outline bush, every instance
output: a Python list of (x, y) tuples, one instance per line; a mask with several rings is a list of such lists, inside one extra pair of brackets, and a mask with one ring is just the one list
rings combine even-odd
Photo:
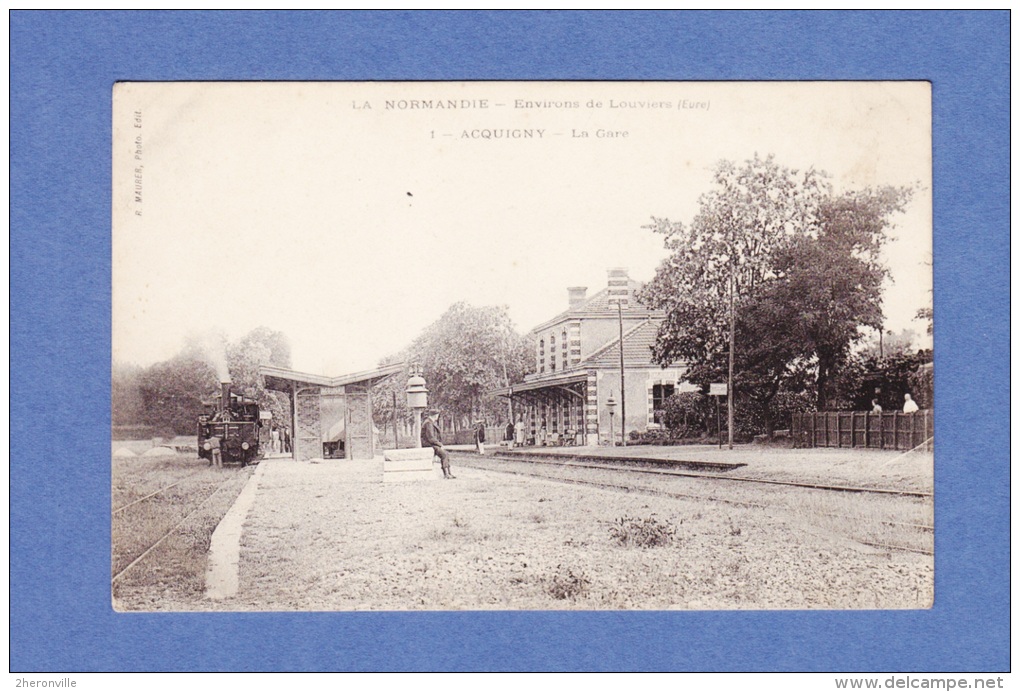
[(772, 430), (791, 428), (793, 414), (814, 410), (815, 406), (812, 396), (806, 392), (797, 393), (780, 390), (772, 399), (766, 412), (766, 407), (752, 401), (739, 403), (735, 412), (735, 435), (739, 438), (746, 440), (768, 432), (768, 422), (767, 413), (771, 414)]
[(716, 428), (714, 403), (711, 398), (696, 392), (680, 392), (668, 397), (664, 403), (661, 416), (663, 425), (668, 429), (673, 438), (682, 438), (702, 435)]
[(636, 445), (668, 445), (673, 443), (674, 439), (668, 431), (663, 429), (653, 429), (644, 432), (633, 430), (628, 435), (629, 440), (627, 444)]
[(912, 393), (912, 397), (921, 409), (932, 409), (934, 401), (934, 388), (933, 367), (932, 363), (920, 365), (908, 378), (909, 385)]
[(676, 534), (676, 528), (668, 522), (658, 520), (654, 514), (644, 519), (639, 518), (625, 517), (618, 519), (610, 529), (610, 537), (621, 546), (628, 547), (633, 546), (642, 548), (659, 547), (670, 545), (674, 541)]
[(852, 398), (850, 408), (854, 410), (871, 410), (870, 401), (877, 396), (880, 404), (886, 411), (897, 411), (902, 409), (905, 393), (910, 393), (922, 408), (931, 408), (932, 402), (931, 375), (932, 352), (927, 350), (920, 350), (915, 353), (893, 354), (880, 359), (875, 357), (863, 359), (863, 371), (859, 379), (856, 396)]
[(546, 579), (546, 591), (554, 598), (558, 600), (574, 600), (587, 596), (591, 583), (587, 576), (581, 571), (575, 573), (571, 568), (558, 565), (556, 573)]

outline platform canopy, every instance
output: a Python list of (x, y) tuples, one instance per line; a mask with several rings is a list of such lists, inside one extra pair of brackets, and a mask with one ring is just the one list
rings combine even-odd
[(586, 371), (555, 377), (545, 377), (544, 379), (528, 382), (517, 383), (509, 387), (498, 388), (489, 392), (490, 395), (508, 397), (546, 388), (562, 388), (586, 382), (588, 376)]
[(259, 370), (263, 376), (267, 389), (278, 391), (290, 392), (294, 386), (303, 387), (315, 386), (324, 387), (338, 387), (350, 385), (371, 386), (388, 377), (404, 370), (406, 363), (400, 362), (372, 370), (331, 377), (307, 373), (269, 365), (262, 365)]

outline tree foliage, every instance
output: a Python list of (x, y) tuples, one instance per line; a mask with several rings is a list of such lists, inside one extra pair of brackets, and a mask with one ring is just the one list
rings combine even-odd
[[(439, 319), (424, 330), (407, 349), (384, 360), (381, 364), (398, 361), (419, 365), (427, 382), (430, 405), (440, 409), (447, 421), (456, 429), (482, 418), (491, 421), (504, 420), (508, 414), (504, 405), (488, 396), (488, 392), (519, 380), (531, 367), (533, 350), (528, 340), (517, 333), (506, 307), (476, 307), (459, 301), (450, 307)], [(398, 415), (406, 421), (409, 414), (403, 389), (407, 379), (396, 376), (376, 387), (375, 395), (376, 425), (392, 425), (392, 393), (397, 393)]]
[(757, 155), (739, 167), (725, 160), (716, 167), (713, 188), (699, 199), (699, 211), (689, 224), (654, 217), (650, 228), (664, 235), (669, 255), (639, 298), (648, 306), (666, 311), (652, 355), (663, 366), (678, 361), (688, 364), (688, 381), (698, 384), (724, 380), (728, 368), (730, 301), (735, 315), (734, 387), (737, 398), (748, 398), (762, 413), (770, 430), (770, 403), (780, 391), (800, 392), (813, 380), (819, 408), (825, 408), (829, 380), (846, 360), (863, 327), (881, 325), (881, 284), (887, 273), (878, 260), (891, 214), (901, 209), (911, 193), (903, 188), (885, 188), (834, 195), (826, 175), (816, 170), (796, 171)]
[(195, 432), (198, 415), (203, 412), (203, 402), (217, 386), (216, 370), (207, 361), (182, 353), (166, 361), (155, 364), (146, 369), (140, 374), (139, 383), (144, 410), (145, 422), (150, 425), (161, 435), (170, 436)]
[(114, 425), (147, 424), (163, 435), (190, 434), (194, 432), (198, 415), (204, 411), (203, 403), (219, 397), (221, 378), (228, 374), (235, 392), (256, 400), (263, 407), (273, 411), (275, 418), (285, 420), (289, 415), (287, 398), (266, 390), (259, 369), (263, 363), (290, 367), (290, 348), (286, 337), (280, 332), (259, 326), (232, 344), (219, 335), (190, 339), (176, 356), (168, 360), (144, 368), (114, 363), (111, 394)]
[(289, 399), (285, 394), (273, 392), (266, 389), (260, 369), (262, 365), (273, 365), (286, 368), (291, 367), (291, 355), (289, 342), (283, 333), (263, 326), (254, 329), (237, 341), (226, 345), (226, 358), (234, 391), (255, 400), (262, 409), (272, 411), (274, 421), (288, 421), (290, 416)]
[(885, 240), (890, 217), (902, 208), (911, 193), (902, 187), (854, 192), (824, 199), (819, 209), (817, 226), (808, 228), (776, 255), (777, 278), (773, 300), (789, 307), (789, 327), (802, 345), (802, 356), (814, 358), (816, 405), (820, 411), (829, 407), (829, 381), (846, 361), (853, 345), (863, 337), (865, 328), (873, 330), (883, 328), (882, 285), (889, 273), (880, 260), (880, 252)]
[(137, 365), (114, 363), (112, 368), (111, 379), (111, 410), (112, 426), (138, 425), (145, 420), (145, 407), (139, 383), (139, 379), (143, 369)]
[(933, 404), (932, 351), (923, 350), (887, 353), (883, 358), (873, 353), (854, 354), (845, 370), (848, 375), (841, 378), (840, 387), (837, 391), (836, 408), (867, 410), (871, 409), (871, 401), (876, 399), (885, 411), (896, 411), (902, 408), (905, 394), (910, 393), (921, 408), (931, 408)]
[(863, 340), (858, 352), (863, 356), (877, 359), (889, 355), (903, 355), (911, 353), (917, 350), (918, 335), (913, 329), (903, 329), (898, 332), (887, 330), (881, 334), (877, 331), (871, 334)]

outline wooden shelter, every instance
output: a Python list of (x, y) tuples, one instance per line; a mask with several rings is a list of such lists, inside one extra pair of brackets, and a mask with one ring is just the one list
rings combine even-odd
[(333, 377), (304, 373), (274, 366), (265, 365), (260, 367), (267, 389), (288, 393), (291, 404), (292, 455), (296, 461), (323, 458), (372, 459), (376, 454), (371, 389), (381, 381), (404, 370), (405, 364), (397, 363), (374, 370)]

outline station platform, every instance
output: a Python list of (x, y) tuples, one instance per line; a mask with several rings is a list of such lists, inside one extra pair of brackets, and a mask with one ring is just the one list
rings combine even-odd
[[(900, 451), (847, 448), (824, 448), (794, 449), (787, 447), (756, 444), (745, 444), (721, 449), (716, 445), (691, 445), (661, 446), (643, 445), (611, 447), (607, 446), (525, 447), (509, 448), (505, 445), (486, 445), (486, 458), (511, 460), (516, 458), (570, 462), (640, 464), (698, 471), (732, 474), (754, 479), (828, 483), (851, 486), (897, 488), (913, 491), (934, 492), (934, 453), (921, 451), (904, 452)], [(447, 447), (456, 454), (477, 455), (474, 446)]]

